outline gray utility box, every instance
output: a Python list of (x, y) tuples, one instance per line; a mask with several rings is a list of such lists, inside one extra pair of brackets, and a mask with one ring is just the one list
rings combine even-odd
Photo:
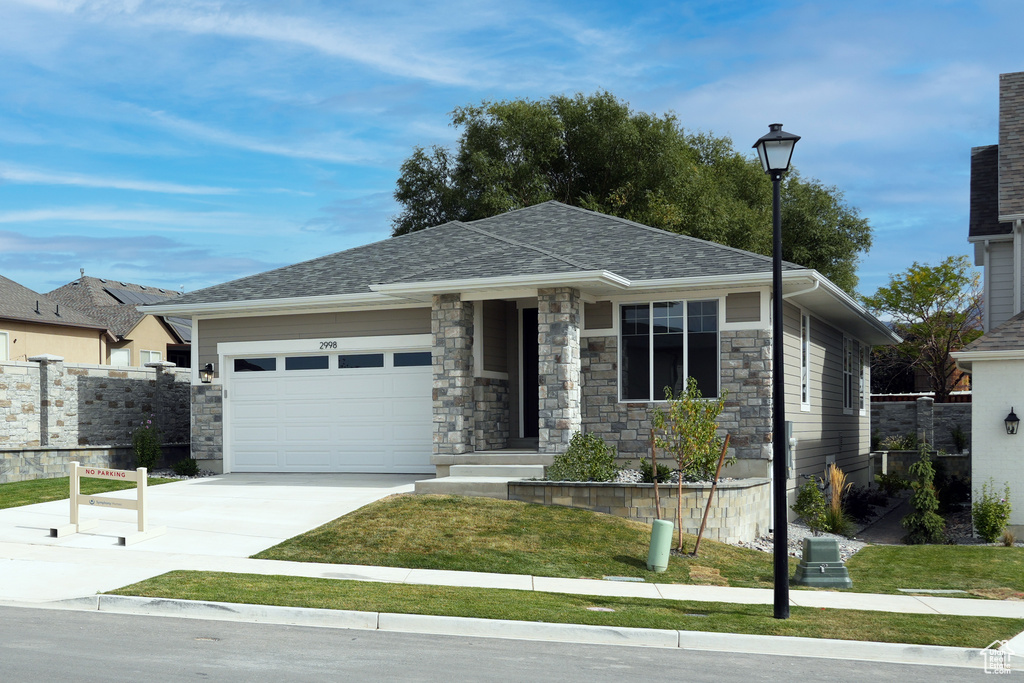
[(818, 537), (804, 537), (803, 542), (803, 557), (798, 566), (793, 580), (793, 584), (815, 587), (840, 588), (852, 588), (852, 583), (847, 570), (840, 558), (840, 553), (837, 539)]

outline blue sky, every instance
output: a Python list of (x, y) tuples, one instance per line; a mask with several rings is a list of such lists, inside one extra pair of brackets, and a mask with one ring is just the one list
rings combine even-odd
[(0, 274), (42, 293), (78, 278), (80, 267), (89, 275), (187, 291), (388, 237), (397, 206), (391, 197), (400, 166), (415, 145), (453, 144), (458, 132), (447, 124), (454, 107), (483, 101), (609, 90), (641, 112), (675, 112), (684, 127), (728, 136), (744, 151), (776, 121), (802, 137), (793, 159), (802, 174), (839, 187), (875, 228), (875, 244), (860, 266), (861, 293), (870, 293), (914, 261), (936, 263), (950, 254), (967, 254), (969, 147), (997, 142), (998, 73), (1024, 70), (1024, 60), (1016, 56), (1024, 4), (1016, 1), (703, 2), (313, 2), (0, 0)]

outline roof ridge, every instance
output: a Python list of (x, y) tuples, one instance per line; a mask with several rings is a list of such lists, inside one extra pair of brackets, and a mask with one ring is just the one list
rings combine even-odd
[(583, 270), (593, 270), (588, 265), (575, 261), (562, 255), (497, 234), (490, 232), (469, 224), (464, 224), (462, 227), (511, 245), (531, 250), (546, 256), (556, 259), (576, 268)]

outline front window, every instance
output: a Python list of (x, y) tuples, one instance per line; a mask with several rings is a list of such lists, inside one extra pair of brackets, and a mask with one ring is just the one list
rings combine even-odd
[(621, 333), (620, 382), (622, 400), (644, 401), (664, 400), (666, 387), (676, 395), (684, 391), (687, 377), (693, 375), (702, 394), (709, 397), (717, 397), (719, 375), (718, 300), (702, 301), (676, 301), (623, 305), (620, 310)]
[(866, 380), (867, 358), (868, 355), (866, 346), (858, 344), (859, 350), (859, 409), (862, 415), (866, 413), (866, 399), (867, 393)]

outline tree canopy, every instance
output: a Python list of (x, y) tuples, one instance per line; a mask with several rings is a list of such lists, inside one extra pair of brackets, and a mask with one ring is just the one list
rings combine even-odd
[[(403, 164), (394, 195), (403, 209), (393, 220), (393, 235), (401, 235), (452, 220), (477, 220), (552, 199), (656, 227), (767, 255), (772, 251), (771, 184), (755, 157), (738, 153), (729, 138), (705, 133), (686, 133), (674, 114), (656, 115), (632, 111), (627, 104), (606, 91), (590, 95), (555, 95), (539, 102), (523, 99), (464, 106), (453, 111), (451, 124), (462, 131), (456, 151), (443, 147), (417, 148)], [(858, 283), (855, 271), (859, 256), (871, 246), (871, 225), (845, 202), (839, 189), (804, 179), (792, 169), (783, 182), (783, 258), (818, 270), (851, 294)]]
[(890, 276), (889, 284), (878, 289), (875, 295), (863, 298), (866, 307), (877, 315), (890, 317), (895, 331), (906, 340), (893, 349), (873, 358), (872, 374), (877, 363), (881, 372), (888, 372), (892, 364), (899, 364), (908, 369), (922, 369), (927, 375), (937, 403), (947, 401), (951, 388), (958, 384), (964, 373), (958, 369), (949, 354), (962, 348), (981, 335), (981, 299), (979, 274), (973, 270), (967, 256), (949, 256), (936, 267), (914, 262), (904, 273)]

